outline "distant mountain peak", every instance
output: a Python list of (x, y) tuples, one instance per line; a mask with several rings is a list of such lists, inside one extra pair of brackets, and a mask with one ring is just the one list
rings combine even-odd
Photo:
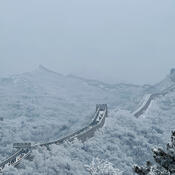
[(172, 68), (170, 72), (170, 78), (174, 83), (175, 81), (175, 68)]
[(43, 72), (56, 74), (62, 76), (62, 74), (55, 72), (49, 69), (42, 65), (39, 65), (38, 69), (40, 69), (38, 70)]
[(39, 67), (39, 70), (46, 71), (50, 71), (48, 72), (52, 71), (50, 70), (44, 66), (43, 65), (39, 65), (38, 69)]
[(171, 75), (175, 73), (175, 68), (172, 68), (170, 72), (170, 76)]

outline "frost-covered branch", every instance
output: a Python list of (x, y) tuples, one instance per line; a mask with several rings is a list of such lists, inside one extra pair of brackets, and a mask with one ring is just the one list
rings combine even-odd
[(109, 162), (104, 160), (101, 160), (98, 158), (94, 159), (93, 159), (90, 165), (87, 165), (85, 166), (88, 172), (92, 175), (122, 175), (122, 172), (118, 169), (113, 167), (113, 164)]
[(162, 148), (156, 148), (152, 149), (153, 153), (153, 157), (155, 161), (158, 165), (156, 166), (152, 166), (150, 162), (147, 162), (147, 163), (146, 167), (144, 167), (134, 166), (134, 172), (140, 175), (164, 175), (175, 174), (175, 131), (173, 131), (171, 137), (171, 143), (169, 143), (168, 142), (167, 147), (165, 152)]

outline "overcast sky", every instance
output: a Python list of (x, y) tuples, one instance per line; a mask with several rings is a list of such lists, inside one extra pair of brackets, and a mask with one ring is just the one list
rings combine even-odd
[(169, 69), (175, 66), (175, 0), (27, 0), (0, 0), (0, 76), (35, 70), (39, 64), (41, 64), (52, 70), (65, 74), (73, 74), (95, 79), (112, 82), (116, 82), (120, 81), (138, 84), (151, 83), (157, 82), (163, 78), (169, 73)]

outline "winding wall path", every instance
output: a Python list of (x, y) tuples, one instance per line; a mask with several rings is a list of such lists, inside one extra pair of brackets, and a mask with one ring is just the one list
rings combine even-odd
[(95, 112), (93, 121), (86, 127), (70, 135), (58, 140), (46, 143), (39, 144), (35, 145), (30, 148), (22, 149), (17, 150), (15, 153), (1, 163), (0, 164), (0, 171), (1, 173), (5, 166), (17, 166), (21, 161), (29, 156), (32, 150), (32, 149), (36, 149), (39, 147), (48, 147), (49, 145), (56, 144), (61, 144), (65, 142), (66, 141), (73, 141), (74, 139), (78, 139), (82, 141), (83, 142), (90, 138), (94, 136), (95, 132), (104, 125), (105, 121), (106, 116), (107, 118), (108, 112), (107, 105), (105, 104), (98, 104), (100, 105), (96, 105), (96, 112)]
[(149, 98), (145, 101), (143, 103), (141, 106), (142, 107), (139, 107), (134, 113), (133, 111), (134, 116), (138, 118), (139, 117), (147, 110), (151, 103), (154, 99), (160, 96), (164, 96), (169, 93), (175, 90), (175, 86), (173, 86), (175, 85), (171, 86), (159, 93), (155, 93), (150, 95)]

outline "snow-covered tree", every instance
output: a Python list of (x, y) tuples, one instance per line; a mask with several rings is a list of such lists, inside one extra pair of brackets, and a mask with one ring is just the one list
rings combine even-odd
[(88, 172), (92, 175), (120, 175), (123, 173), (118, 169), (113, 167), (113, 164), (109, 162), (104, 160), (101, 160), (98, 158), (94, 159), (93, 159), (90, 165), (87, 165), (85, 166)]
[(156, 148), (152, 149), (153, 153), (153, 157), (155, 161), (158, 164), (153, 166), (151, 162), (148, 161), (145, 167), (134, 166), (134, 172), (140, 175), (175, 175), (175, 131), (172, 131), (171, 140), (171, 142), (167, 144), (167, 147), (165, 152), (162, 148)]

